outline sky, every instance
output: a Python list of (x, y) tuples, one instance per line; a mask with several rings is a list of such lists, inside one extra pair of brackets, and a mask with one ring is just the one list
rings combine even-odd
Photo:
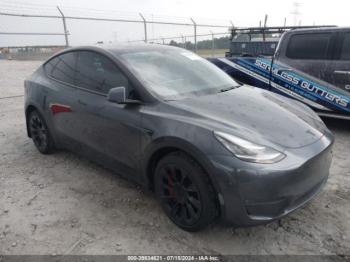
[[(7, 12), (25, 14), (55, 15), (59, 14), (55, 6), (59, 6), (66, 15), (79, 16), (118, 18), (140, 20), (139, 12), (143, 14), (147, 20), (160, 21), (170, 21), (190, 23), (190, 17), (200, 24), (217, 24), (229, 26), (231, 22), (237, 27), (259, 26), (259, 21), (263, 21), (266, 13), (268, 17), (268, 26), (282, 26), (286, 17), (287, 25), (301, 24), (306, 25), (320, 25), (329, 24), (343, 26), (350, 26), (350, 19), (348, 13), (350, 9), (350, 1), (340, 0), (325, 1), (309, 0), (296, 0), (299, 4), (298, 10), (300, 14), (296, 17), (292, 14), (295, 10), (295, 0), (244, 0), (240, 1), (232, 0), (119, 0), (34, 0), (27, 1), (22, 0), (0, 0), (0, 12)], [(70, 33), (69, 40), (71, 45), (93, 44), (99, 41), (116, 43), (140, 40), (144, 38), (143, 24), (133, 23), (106, 22), (67, 20), (67, 26)], [(62, 23), (61, 19), (8, 17), (0, 15), (0, 32), (47, 32), (62, 33)], [(23, 45), (64, 45), (64, 36), (12, 36), (0, 34), (0, 46)], [(147, 29), (149, 38), (180, 37), (184, 35), (193, 35), (193, 26), (153, 25), (148, 24)], [(216, 28), (200, 27), (197, 34), (222, 33), (228, 32), (227, 28)], [(193, 41), (193, 37), (187, 37), (186, 40)], [(198, 40), (209, 38), (207, 37), (198, 37)]]

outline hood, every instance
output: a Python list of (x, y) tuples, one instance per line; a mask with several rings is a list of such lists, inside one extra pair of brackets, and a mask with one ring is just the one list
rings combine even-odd
[(256, 143), (261, 143), (264, 139), (283, 147), (294, 148), (302, 147), (311, 144), (320, 139), (327, 130), (325, 125), (311, 109), (299, 102), (293, 100), (265, 90), (249, 86), (242, 86), (242, 87), (221, 93), (184, 99), (171, 102), (174, 105), (189, 113), (196, 119), (203, 121), (214, 130), (228, 132)]

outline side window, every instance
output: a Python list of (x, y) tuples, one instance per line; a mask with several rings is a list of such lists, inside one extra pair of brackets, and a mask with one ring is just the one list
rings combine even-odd
[(342, 45), (341, 51), (340, 60), (350, 60), (350, 33), (345, 33), (344, 35), (344, 39)]
[(75, 77), (76, 53), (74, 52), (70, 52), (61, 55), (52, 59), (47, 63), (45, 65), (45, 70), (47, 74), (53, 78), (64, 82), (70, 84), (74, 85), (75, 83)]
[(327, 52), (331, 37), (331, 33), (318, 33), (316, 34), (301, 34), (293, 35), (290, 39), (287, 49), (286, 56), (292, 59), (327, 59)]
[(131, 90), (128, 80), (113, 63), (111, 60), (106, 57), (95, 52), (87, 51), (78, 51), (77, 74), (77, 81), (76, 85), (96, 92), (107, 94), (111, 88), (116, 87), (124, 86), (130, 94)]

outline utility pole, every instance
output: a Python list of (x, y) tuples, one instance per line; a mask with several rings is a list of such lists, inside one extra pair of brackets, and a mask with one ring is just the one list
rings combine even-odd
[(68, 32), (66, 24), (66, 20), (64, 14), (59, 7), (58, 5), (57, 8), (60, 13), (62, 17), (63, 26), (65, 39), (65, 46), (68, 47), (69, 45)]

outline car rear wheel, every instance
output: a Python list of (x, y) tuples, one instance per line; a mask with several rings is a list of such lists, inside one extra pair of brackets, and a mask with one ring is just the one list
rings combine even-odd
[(155, 171), (155, 188), (156, 194), (161, 204), (163, 209), (169, 218), (179, 227), (187, 231), (198, 231), (209, 225), (216, 218), (218, 211), (214, 190), (205, 171), (199, 166), (197, 162), (184, 153), (176, 152), (167, 155), (160, 160)]
[(48, 128), (46, 124), (44, 119), (38, 111), (34, 110), (29, 115), (28, 120), (29, 130), (34, 144), (39, 151), (40, 152), (44, 154), (48, 154), (53, 152), (54, 148), (54, 144)]

